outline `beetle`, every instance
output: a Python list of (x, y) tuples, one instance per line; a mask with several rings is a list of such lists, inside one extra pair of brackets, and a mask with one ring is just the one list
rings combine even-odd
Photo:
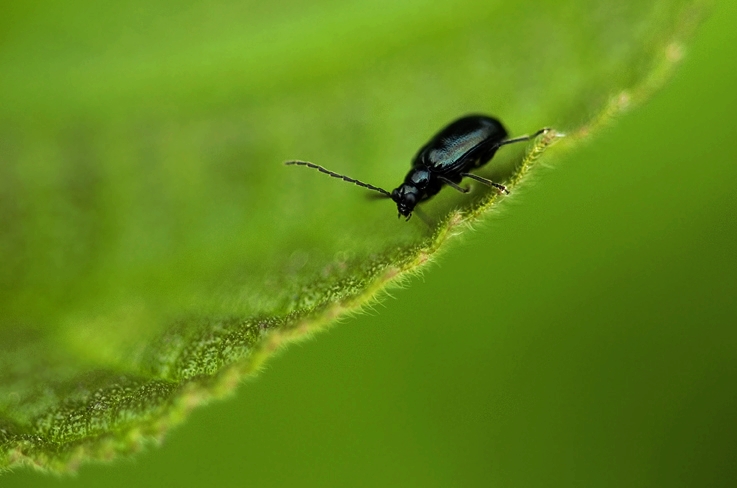
[(417, 204), (435, 196), (445, 184), (462, 193), (468, 193), (470, 189), (459, 186), (464, 176), (506, 193), (510, 193), (505, 186), (469, 172), (482, 166), (489, 162), (501, 146), (530, 140), (548, 131), (548, 128), (541, 129), (530, 136), (522, 136), (507, 140), (508, 133), (499, 120), (485, 115), (468, 115), (453, 121), (430, 139), (418, 152), (412, 161), (411, 167), (402, 184), (391, 192), (375, 186), (326, 169), (314, 163), (298, 160), (285, 161), (285, 165), (300, 165), (315, 169), (328, 175), (380, 193), (396, 203), (399, 217), (404, 216), (408, 221)]

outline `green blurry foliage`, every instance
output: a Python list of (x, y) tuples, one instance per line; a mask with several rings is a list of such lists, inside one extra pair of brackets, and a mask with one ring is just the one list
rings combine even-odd
[[(213, 2), (39, 3), (3, 7), (0, 49), (0, 468), (24, 464), (64, 472), (89, 459), (109, 459), (159, 437), (197, 404), (228, 392), (284, 342), (303, 336), (371, 299), (381, 288), (430, 260), (443, 243), (489, 211), (500, 197), (477, 184), (471, 197), (444, 192), (422, 207), (432, 223), (398, 221), (390, 203), (369, 203), (357, 188), (302, 169), (282, 167), (283, 159), (303, 158), (389, 189), (400, 181), (417, 149), (438, 129), (457, 116), (471, 112), (497, 114), (515, 136), (549, 125), (568, 136), (541, 157), (549, 163), (612, 116), (646, 97), (664, 81), (682, 54), (683, 43), (703, 14), (700, 1), (600, 2), (466, 2), (462, 5), (416, 0), (318, 3)], [(527, 148), (506, 149), (481, 173), (514, 188), (556, 137), (553, 133)]]

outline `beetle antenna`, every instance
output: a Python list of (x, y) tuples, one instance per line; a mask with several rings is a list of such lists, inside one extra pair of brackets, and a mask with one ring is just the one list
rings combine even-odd
[(343, 180), (371, 190), (379, 192), (388, 197), (392, 195), (387, 191), (381, 188), (360, 181), (338, 173), (333, 172), (321, 166), (310, 162), (298, 160), (291, 160), (284, 163), (286, 165), (294, 165), (305, 166), (319, 171), (332, 177), (341, 179)]
[(515, 138), (506, 140), (498, 143), (496, 147), (500, 147), (506, 145), (530, 140), (536, 138), (536, 137), (549, 131), (551, 128), (543, 128), (531, 135), (522, 136)]

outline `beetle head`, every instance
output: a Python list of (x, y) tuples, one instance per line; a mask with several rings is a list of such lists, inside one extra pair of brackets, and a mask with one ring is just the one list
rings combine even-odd
[(392, 199), (397, 205), (399, 216), (405, 216), (407, 221), (411, 216), (413, 211), (419, 200), (419, 190), (415, 186), (405, 183), (392, 191), (391, 196)]

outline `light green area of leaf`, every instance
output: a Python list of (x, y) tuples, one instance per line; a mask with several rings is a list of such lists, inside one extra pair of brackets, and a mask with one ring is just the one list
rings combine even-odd
[[(683, 53), (685, 40), (703, 14), (703, 1), (562, 2), (323, 2), (308, 5), (262, 2), (37, 3), (5, 8), (0, 16), (0, 467), (27, 464), (60, 471), (137, 449), (145, 441), (159, 437), (197, 404), (230, 391), (239, 380), (290, 339), (303, 336), (369, 301), (383, 286), (424, 265), (449, 238), (507, 198), (517, 198), (516, 187), (539, 161), (549, 163), (612, 116), (644, 98), (663, 82)], [(506, 148), (480, 174), (509, 185), (512, 196), (503, 198), (475, 184), (471, 196), (445, 191), (421, 207), (430, 222), (397, 220), (393, 205), (364, 199), (363, 190), (302, 168), (285, 168), (281, 161), (300, 157), (389, 189), (401, 182), (412, 155), (435, 131), (462, 113), (489, 113), (500, 117), (514, 136), (548, 126), (556, 129), (526, 148)]]

